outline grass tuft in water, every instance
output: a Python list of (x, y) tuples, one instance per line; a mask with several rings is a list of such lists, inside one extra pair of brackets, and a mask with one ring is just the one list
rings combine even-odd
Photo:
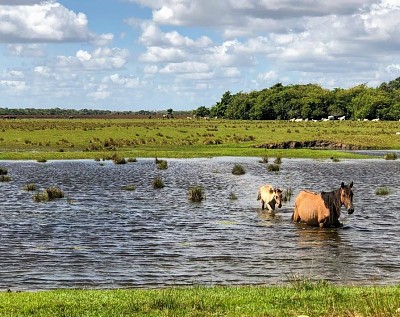
[(291, 187), (289, 187), (284, 190), (283, 189), (282, 197), (282, 201), (284, 202), (288, 202), (290, 201), (293, 194), (293, 191)]
[(198, 185), (194, 185), (189, 187), (188, 195), (188, 199), (193, 202), (201, 202), (204, 198), (205, 200), (204, 190), (202, 186)]
[(276, 164), (269, 164), (268, 167), (268, 171), (272, 172), (276, 172), (280, 171), (280, 165)]
[(277, 156), (274, 161), (274, 164), (278, 165), (282, 163), (282, 157), (281, 156)]
[(39, 192), (37, 193), (33, 196), (33, 200), (36, 202), (50, 201), (56, 199), (62, 198), (64, 197), (64, 193), (62, 191), (59, 187), (54, 186), (52, 187), (45, 188), (43, 192)]
[(232, 169), (232, 174), (237, 175), (241, 175), (245, 174), (245, 170), (243, 166), (239, 164), (235, 164), (233, 168)]
[(380, 187), (376, 189), (375, 193), (376, 195), (385, 196), (390, 194), (390, 190), (386, 187)]
[(398, 158), (396, 153), (388, 153), (384, 155), (384, 159), (387, 160), (396, 160)]
[(156, 165), (158, 169), (162, 170), (166, 170), (168, 168), (168, 164), (166, 160), (158, 160), (158, 163)]
[(1, 167), (0, 168), (0, 175), (7, 175), (8, 173), (8, 172), (7, 168)]
[(152, 185), (153, 189), (159, 189), (164, 188), (165, 185), (161, 177), (155, 177), (152, 182)]
[(229, 200), (236, 200), (239, 198), (232, 192), (231, 192), (228, 197)]
[(130, 191), (134, 191), (136, 189), (134, 185), (130, 184), (131, 185), (125, 185), (121, 186), (122, 191), (123, 190)]
[(267, 157), (269, 156), (264, 156), (260, 159), (262, 160), (259, 160), (259, 163), (266, 163), (264, 164), (268, 163), (269, 158)]
[(7, 182), (11, 181), (11, 177), (7, 175), (0, 175), (0, 182)]
[(36, 184), (32, 183), (27, 183), (29, 184), (26, 184), (23, 186), (23, 190), (28, 191), (33, 191), (37, 189), (37, 188)]

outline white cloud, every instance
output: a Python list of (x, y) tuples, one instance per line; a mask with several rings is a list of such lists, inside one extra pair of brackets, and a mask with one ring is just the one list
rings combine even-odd
[(21, 93), (29, 88), (26, 84), (26, 82), (21, 80), (0, 80), (0, 85), (4, 87), (8, 92), (13, 94), (17, 94)]
[(78, 50), (75, 56), (58, 56), (57, 61), (55, 65), (56, 68), (73, 69), (96, 70), (109, 70), (122, 68), (127, 62), (129, 56), (129, 52), (127, 49), (113, 48), (103, 47), (99, 47), (90, 52), (82, 50)]
[(7, 50), (10, 54), (14, 56), (25, 57), (41, 57), (45, 56), (43, 45), (39, 44), (8, 44), (7, 46)]
[(128, 76), (122, 76), (119, 74), (113, 74), (109, 76), (108, 76), (103, 79), (103, 82), (108, 83), (112, 83), (116, 85), (121, 86), (125, 88), (135, 88), (139, 86), (140, 82), (139, 78), (138, 77)]

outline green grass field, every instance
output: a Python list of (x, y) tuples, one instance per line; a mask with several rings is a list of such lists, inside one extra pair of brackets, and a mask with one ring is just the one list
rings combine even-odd
[(293, 285), (268, 287), (259, 286), (201, 287), (136, 290), (63, 290), (39, 292), (5, 293), (0, 293), (0, 316), (40, 316), (44, 317), (71, 316), (102, 316), (106, 317), (115, 316), (280, 316), (284, 317), (293, 316), (360, 316), (367, 317), (400, 316), (400, 286), (362, 287), (354, 287), (334, 286), (322, 282), (314, 283), (300, 281)]
[(17, 119), (17, 120), (0, 120), (0, 159), (51, 159), (100, 158), (109, 157), (117, 152), (124, 157), (181, 157), (244, 156), (271, 156), (294, 157), (325, 158), (335, 156), (340, 158), (357, 157), (357, 155), (340, 151), (305, 149), (274, 149), (256, 148), (267, 143), (278, 143), (286, 141), (300, 141), (321, 140), (350, 145), (363, 148), (368, 147), (376, 149), (400, 149), (400, 136), (395, 133), (400, 131), (400, 122), (357, 122), (353, 121), (307, 122), (263, 121), (202, 120), (175, 119), (170, 120), (154, 119)]

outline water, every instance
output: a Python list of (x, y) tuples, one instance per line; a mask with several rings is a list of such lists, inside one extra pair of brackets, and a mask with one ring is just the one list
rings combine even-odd
[[(2, 161), (0, 166), (8, 169), (13, 181), (0, 184), (0, 289), (25, 290), (84, 287), (97, 288), (140, 287), (158, 287), (184, 285), (249, 284), (284, 284), (294, 277), (325, 279), (335, 283), (376, 284), (400, 283), (400, 161), (370, 160), (344, 160), (335, 163), (328, 160), (283, 159), (280, 172), (268, 172), (265, 164), (258, 163), (259, 158), (224, 158), (208, 159), (168, 159), (168, 170), (157, 170), (153, 159), (139, 159), (137, 163), (118, 165), (88, 161), (52, 161), (47, 163)], [(290, 222), (295, 197), (300, 189), (311, 189), (317, 191), (337, 189), (343, 180), (346, 184), (354, 180), (354, 214), (349, 215), (342, 209), (343, 228), (322, 230)], [(284, 189), (291, 186), (295, 195), (274, 216), (260, 210), (260, 202), (256, 200), (258, 187), (268, 182)], [(60, 186), (67, 197), (56, 201), (37, 203), (32, 200), (33, 193), (22, 190), (25, 183), (35, 183), (41, 189), (51, 186)], [(202, 184), (207, 199), (200, 203), (190, 203), (187, 197), (189, 185)], [(163, 189), (152, 189), (151, 182), (155, 176), (161, 176), (165, 184)], [(236, 176), (231, 173), (234, 163), (243, 164), (246, 175)], [(385, 186), (391, 190), (390, 196), (376, 196), (375, 189)], [(133, 191), (122, 190), (121, 186), (132, 184), (137, 188)], [(237, 196), (237, 201), (228, 198), (231, 193)]]

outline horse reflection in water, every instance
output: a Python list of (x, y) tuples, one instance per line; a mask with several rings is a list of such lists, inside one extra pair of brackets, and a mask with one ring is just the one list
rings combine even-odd
[(342, 225), (339, 220), (341, 206), (345, 206), (348, 210), (348, 214), (352, 214), (354, 212), (353, 201), (353, 191), (352, 193), (353, 181), (348, 185), (346, 185), (342, 182), (339, 189), (329, 192), (321, 192), (320, 194), (310, 191), (301, 191), (296, 198), (292, 219), (295, 222), (303, 222), (309, 225), (318, 226), (321, 228), (325, 227), (341, 227)]

